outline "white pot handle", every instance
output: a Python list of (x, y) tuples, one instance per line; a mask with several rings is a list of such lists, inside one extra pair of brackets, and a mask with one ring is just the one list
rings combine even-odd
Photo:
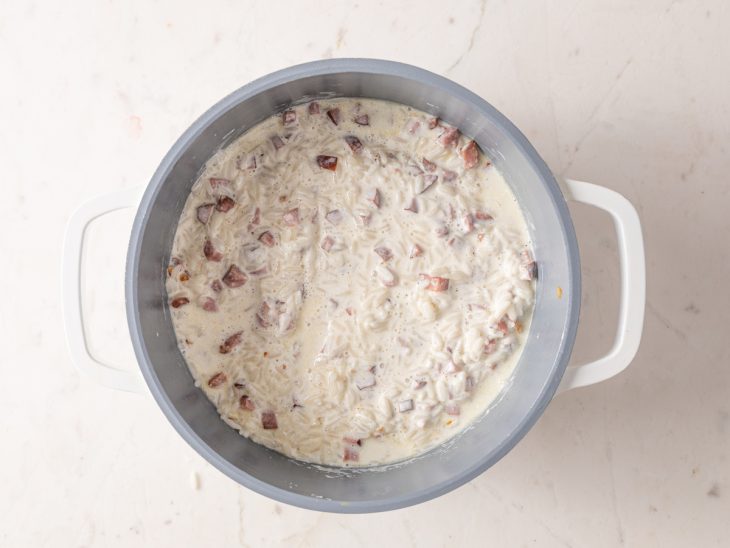
[(615, 376), (626, 368), (634, 358), (638, 349), (642, 332), (645, 308), (645, 260), (643, 240), (640, 221), (637, 212), (631, 203), (620, 194), (607, 188), (589, 183), (566, 179), (564, 183), (564, 192), (567, 199), (588, 204), (603, 209), (611, 215), (616, 229), (620, 265), (621, 291), (617, 331), (613, 345), (608, 354), (590, 363), (580, 366), (572, 366), (567, 368), (558, 390), (560, 392), (573, 388), (594, 384)]
[(144, 382), (139, 372), (116, 369), (98, 360), (89, 350), (85, 328), (81, 298), (81, 276), (84, 242), (87, 227), (95, 219), (112, 211), (136, 206), (143, 192), (142, 188), (137, 187), (116, 191), (93, 199), (83, 204), (71, 215), (66, 229), (62, 259), (62, 301), (67, 342), (72, 359), (77, 368), (80, 372), (89, 376), (102, 385), (119, 390), (140, 393), (144, 392)]

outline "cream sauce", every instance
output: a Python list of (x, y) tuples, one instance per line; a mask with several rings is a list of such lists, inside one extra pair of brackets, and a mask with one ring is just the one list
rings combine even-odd
[(452, 437), (484, 412), (511, 376), (528, 329), (534, 293), (534, 269), (525, 221), (512, 193), (500, 174), (469, 140), (425, 114), (399, 104), (363, 99), (340, 99), (299, 106), (260, 123), (210, 159), (187, 200), (177, 228), (167, 280), (173, 322), (182, 352), (196, 381), (219, 410), (223, 419), (245, 436), (296, 459), (328, 465), (362, 466), (394, 462), (417, 455)]

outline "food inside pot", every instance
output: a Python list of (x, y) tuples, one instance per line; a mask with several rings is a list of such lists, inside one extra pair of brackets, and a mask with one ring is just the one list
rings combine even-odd
[(523, 215), (506, 182), (475, 142), (439, 119), (401, 104), (366, 99), (344, 98), (294, 106), (258, 124), (209, 160), (191, 191), (177, 227), (166, 279), (170, 311), (180, 347), (196, 383), (216, 406), (224, 421), (252, 440), (296, 459), (335, 466), (362, 466), (395, 462), (417, 455), (454, 436), (486, 411), (513, 371), (529, 329), (537, 272)]

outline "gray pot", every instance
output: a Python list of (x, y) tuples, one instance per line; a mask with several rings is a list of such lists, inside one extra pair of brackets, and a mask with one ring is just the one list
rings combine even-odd
[[(177, 141), (161, 163), (141, 198), (130, 240), (126, 276), (127, 315), (132, 340), (143, 378), (163, 412), (182, 437), (205, 459), (240, 484), (279, 501), (316, 510), (352, 513), (395, 509), (428, 500), (462, 485), (494, 464), (526, 434), (547, 406), (563, 379), (576, 334), (580, 301), (580, 267), (577, 243), (566, 202), (554, 177), (538, 154), (518, 129), (484, 100), (451, 81), (415, 67), (386, 61), (341, 59), (315, 62), (289, 68), (256, 80), (229, 95), (201, 116)], [(164, 275), (178, 219), (191, 187), (208, 157), (249, 128), (292, 103), (333, 96), (358, 96), (396, 101), (436, 115), (474, 138), (503, 174), (525, 214), (539, 267), (534, 317), (524, 351), (507, 388), (484, 416), (455, 440), (402, 464), (358, 470), (330, 468), (294, 461), (242, 437), (224, 423), (202, 391), (197, 388), (178, 349), (168, 309)], [(66, 323), (71, 351), (77, 364), (105, 384), (128, 390), (140, 387), (135, 373), (112, 370), (92, 361), (78, 327), (83, 321), (78, 304), (79, 261), (85, 225), (96, 215), (137, 201), (133, 191), (122, 191), (122, 197), (103, 198), (81, 208), (72, 219), (67, 232), (64, 273)], [(572, 374), (566, 384), (587, 384), (614, 374), (627, 365), (636, 350), (643, 311), (643, 249), (634, 247), (621, 255), (623, 273), (634, 275), (634, 284), (624, 283), (623, 300), (641, 302), (640, 310), (623, 305), (617, 345), (604, 362), (587, 366), (588, 375)], [(594, 192), (606, 192), (621, 203), (612, 211), (620, 229), (631, 232), (641, 246), (638, 218), (628, 202), (611, 191), (583, 183), (571, 183), (577, 191), (589, 192), (588, 201), (599, 201)], [(639, 320), (639, 327), (629, 320), (632, 312)], [(562, 299), (555, 294), (562, 287)]]

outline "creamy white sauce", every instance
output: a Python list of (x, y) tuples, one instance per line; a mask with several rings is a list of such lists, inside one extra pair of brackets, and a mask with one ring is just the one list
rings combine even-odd
[[(455, 129), (433, 124), (431, 116), (399, 104), (363, 99), (320, 101), (318, 114), (305, 104), (261, 122), (211, 159), (193, 187), (178, 224), (167, 281), (173, 322), (181, 349), (195, 379), (227, 423), (255, 441), (291, 457), (320, 464), (360, 466), (395, 462), (421, 453), (451, 438), (484, 412), (510, 377), (529, 326), (534, 292), (534, 274), (525, 222), (516, 200), (498, 171), (462, 136), (443, 144)], [(328, 160), (317, 156), (337, 157), (336, 167)]]

